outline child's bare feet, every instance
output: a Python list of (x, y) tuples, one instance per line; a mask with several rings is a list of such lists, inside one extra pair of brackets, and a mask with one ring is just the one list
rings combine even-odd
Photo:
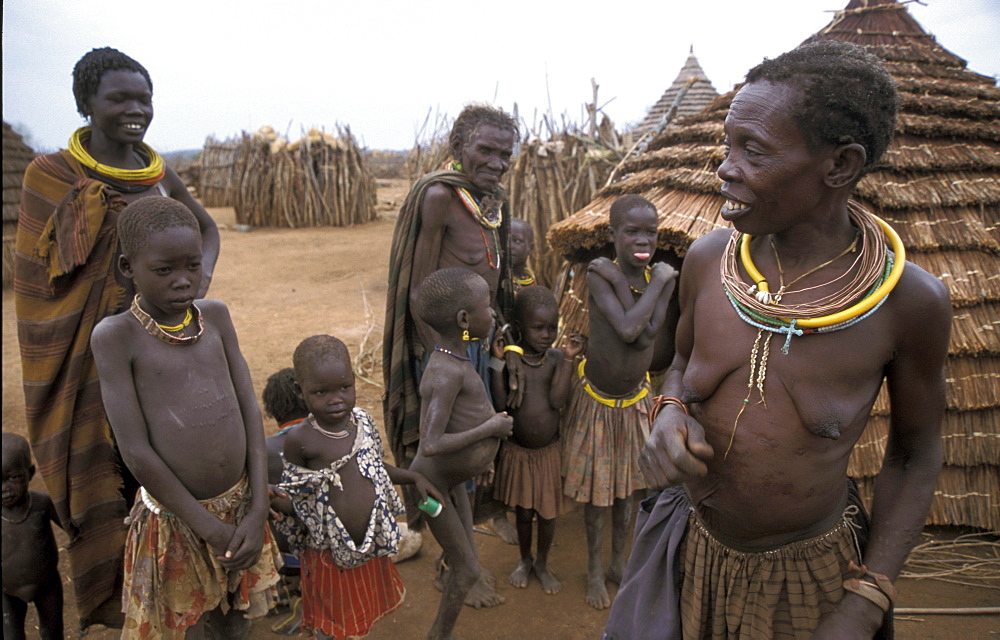
[[(477, 609), (484, 608), (490, 608), (505, 603), (505, 599), (496, 592), (496, 580), (492, 573), (483, 568), (477, 581), (469, 591), (464, 600), (464, 604)], [(437, 570), (434, 580), (434, 586), (439, 591), (443, 591), (449, 575), (450, 569), (444, 561), (443, 555), (437, 560)]]
[(487, 574), (484, 571), (465, 597), (464, 604), (477, 609), (484, 608), (490, 608), (505, 603), (505, 599), (496, 591), (495, 584), (495, 580), (491, 574)]
[(616, 584), (620, 584), (623, 576), (623, 567), (619, 564), (614, 562), (608, 566), (606, 570), (606, 579)]
[(530, 558), (522, 558), (513, 572), (509, 573), (508, 580), (510, 584), (517, 588), (526, 588), (529, 576), (533, 568), (533, 560)]
[(610, 598), (605, 585), (605, 577), (603, 571), (598, 571), (588, 575), (588, 585), (585, 599), (588, 605), (600, 610), (607, 609), (610, 605)]
[(502, 513), (490, 520), (490, 527), (497, 536), (506, 543), (512, 545), (518, 544), (518, 540), (516, 528), (509, 521), (505, 513)]
[(533, 567), (533, 572), (540, 581), (544, 592), (549, 595), (554, 595), (561, 591), (562, 585), (553, 573), (547, 569), (547, 566), (541, 564), (535, 563)]

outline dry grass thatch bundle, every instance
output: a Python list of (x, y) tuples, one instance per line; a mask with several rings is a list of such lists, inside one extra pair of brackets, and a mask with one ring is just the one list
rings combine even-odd
[[(954, 323), (946, 372), (948, 405), (944, 425), (945, 470), (940, 477), (928, 522), (969, 525), (994, 530), (1000, 528), (1000, 290), (1000, 102), (1000, 91), (992, 79), (965, 69), (965, 61), (944, 49), (894, 0), (852, 0), (823, 30), (809, 39), (840, 39), (864, 46), (883, 59), (901, 91), (902, 105), (895, 139), (883, 161), (883, 168), (863, 178), (854, 195), (899, 232), (911, 260), (939, 278), (948, 286), (954, 307)], [(553, 226), (548, 237), (554, 249), (571, 260), (582, 261), (604, 248), (610, 203), (620, 194), (639, 193), (654, 203), (661, 214), (659, 248), (682, 256), (692, 241), (711, 230), (726, 226), (718, 214), (723, 201), (715, 171), (722, 158), (723, 122), (734, 93), (721, 96), (699, 114), (664, 130), (642, 155), (628, 160), (621, 169), (622, 178), (602, 191), (572, 217)], [(889, 410), (884, 393), (873, 409), (873, 417), (852, 458), (849, 472), (860, 477), (867, 496), (882, 462)], [(585, 298), (585, 290), (575, 282), (572, 296), (564, 297), (564, 320), (585, 322), (572, 329), (586, 328), (586, 316), (572, 310), (573, 298)]]
[(3, 122), (3, 240), (2, 267), (2, 285), (5, 289), (13, 284), (13, 254), (23, 177), (27, 167), (35, 156), (34, 151), (24, 142), (22, 138), (7, 122)]
[(291, 227), (344, 226), (367, 222), (376, 218), (376, 184), (363, 155), (348, 127), (338, 128), (338, 136), (314, 128), (300, 140), (289, 142), (276, 134), (271, 127), (263, 127), (252, 135), (244, 133), (240, 139), (221, 143), (209, 138), (202, 154), (198, 192), (206, 206), (234, 206), (238, 223), (254, 226)]
[(604, 183), (622, 156), (622, 145), (610, 120), (605, 117), (592, 135), (580, 132), (578, 127), (564, 124), (564, 129), (543, 142), (535, 133), (521, 144), (517, 157), (506, 179), (513, 215), (530, 222), (536, 238), (535, 250), (529, 261), (539, 283), (552, 288), (563, 266), (563, 257), (550, 249), (544, 241), (551, 226), (586, 204)]

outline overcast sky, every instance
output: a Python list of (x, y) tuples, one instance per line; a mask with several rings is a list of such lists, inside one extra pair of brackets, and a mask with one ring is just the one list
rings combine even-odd
[[(153, 78), (156, 117), (145, 140), (160, 152), (202, 147), (207, 135), (226, 138), (267, 125), (298, 139), (304, 128), (349, 125), (361, 144), (372, 149), (410, 149), (428, 113), (455, 116), (468, 101), (487, 101), (511, 111), (515, 104), (530, 128), (547, 112), (582, 123), (584, 103), (591, 101), (591, 77), (600, 85), (598, 103), (619, 128), (639, 122), (680, 71), (691, 46), (714, 87), (721, 93), (740, 81), (749, 66), (792, 48), (827, 24), (847, 0), (629, 0), (568, 2), (546, 0), (464, 1), (371, 0), (261, 1), (181, 0), (162, 2), (105, 0), (3, 0), (3, 119), (27, 134), (36, 151), (63, 148), (71, 132), (83, 123), (73, 103), (71, 73), (75, 62), (92, 47), (114, 46), (144, 64)], [(1000, 3), (996, 0), (926, 0), (908, 5), (911, 15), (947, 49), (966, 59), (971, 70), (996, 78), (1000, 71)]]

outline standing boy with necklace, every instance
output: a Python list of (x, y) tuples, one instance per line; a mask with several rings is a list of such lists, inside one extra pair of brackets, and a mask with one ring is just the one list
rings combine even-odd
[(442, 548), (449, 567), (437, 616), (428, 635), (431, 639), (450, 638), (465, 598), (482, 572), (473, 538), (472, 510), (465, 488), (467, 480), (492, 474), (492, 467), (501, 439), (511, 434), (512, 418), (494, 411), (481, 380), (466, 354), (465, 346), (469, 340), (486, 338), (492, 330), (493, 318), (488, 285), (480, 276), (468, 269), (453, 267), (434, 272), (424, 279), (417, 301), (417, 313), (437, 337), (421, 382), (420, 443), (410, 469), (424, 476), (447, 498), (439, 515), (430, 519), (429, 527)]
[[(577, 367), (578, 377), (564, 420), (564, 494), (584, 504), (589, 559), (586, 603), (601, 610), (611, 605), (604, 578), (619, 582), (623, 573), (632, 494), (646, 485), (639, 467), (639, 453), (648, 434), (648, 417), (651, 401), (646, 373), (652, 360), (655, 336), (663, 329), (668, 302), (675, 286), (676, 270), (662, 262), (649, 267), (658, 239), (658, 217), (654, 206), (642, 196), (626, 195), (613, 202), (610, 213), (610, 237), (615, 246), (616, 261), (600, 258), (591, 261), (587, 272), (589, 323), (589, 345), (586, 359)], [(602, 562), (603, 530), (607, 507), (612, 507), (612, 558), (606, 575)]]
[(201, 242), (196, 219), (184, 205), (169, 198), (149, 197), (127, 206), (117, 224), (123, 253), (118, 266), (139, 291), (130, 310), (103, 320), (91, 336), (106, 410), (124, 461), (142, 486), (131, 514), (124, 563), (124, 638), (165, 638), (202, 637), (209, 615), (215, 632), (231, 639), (249, 635), (249, 617), (264, 616), (274, 602), (280, 557), (266, 524), (268, 505), (266, 458), (261, 417), (247, 368), (226, 305), (209, 299), (193, 304), (201, 281)]

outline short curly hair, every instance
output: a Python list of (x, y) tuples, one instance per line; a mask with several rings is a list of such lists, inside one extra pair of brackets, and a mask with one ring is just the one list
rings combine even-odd
[(94, 48), (82, 57), (75, 65), (73, 71), (73, 92), (78, 111), (85, 118), (90, 116), (88, 102), (96, 94), (102, 78), (107, 72), (117, 70), (126, 70), (140, 73), (145, 79), (152, 94), (153, 84), (146, 68), (138, 62), (125, 54), (111, 47)]
[(637, 194), (626, 194), (616, 199), (612, 204), (610, 208), (609, 219), (609, 223), (612, 228), (616, 229), (620, 226), (623, 216), (627, 213), (635, 209), (649, 210), (656, 214), (657, 212), (656, 207), (649, 200), (642, 196)]
[(536, 285), (523, 288), (516, 294), (512, 316), (514, 322), (523, 327), (527, 314), (538, 310), (551, 308), (556, 310), (558, 315), (558, 304), (552, 291), (543, 286)]
[(262, 399), (265, 412), (280, 424), (299, 418), (307, 416), (309, 411), (296, 388), (296, 379), (294, 369), (289, 366), (276, 372), (269, 377), (262, 392)]
[(801, 98), (791, 114), (811, 142), (817, 145), (827, 143), (835, 145), (858, 143), (865, 148), (867, 156), (862, 175), (873, 170), (889, 145), (894, 133), (899, 101), (895, 83), (880, 59), (860, 46), (836, 40), (818, 40), (801, 46), (772, 59), (766, 59), (747, 73), (746, 83), (768, 82), (792, 86), (801, 90)]
[(484, 125), (489, 125), (512, 132), (515, 142), (519, 139), (519, 130), (516, 120), (501, 108), (482, 103), (467, 104), (453, 124), (449, 137), (449, 149), (452, 156), (456, 160), (460, 158), (462, 150), (472, 137), (477, 129)]
[(117, 227), (123, 255), (131, 260), (146, 246), (149, 237), (155, 233), (174, 227), (189, 227), (200, 234), (200, 227), (194, 214), (182, 203), (171, 198), (160, 196), (152, 196), (133, 201), (119, 215)]
[(332, 360), (346, 363), (349, 368), (352, 364), (348, 348), (340, 339), (329, 335), (314, 335), (302, 341), (296, 348), (293, 354), (293, 363), (295, 375), (300, 384), (306, 375), (317, 362), (328, 360)]
[(485, 280), (475, 272), (462, 267), (451, 267), (436, 271), (424, 278), (420, 285), (416, 302), (416, 314), (421, 320), (441, 333), (453, 327), (459, 311), (468, 309), (474, 302), (475, 284), (478, 280), (486, 287)]

